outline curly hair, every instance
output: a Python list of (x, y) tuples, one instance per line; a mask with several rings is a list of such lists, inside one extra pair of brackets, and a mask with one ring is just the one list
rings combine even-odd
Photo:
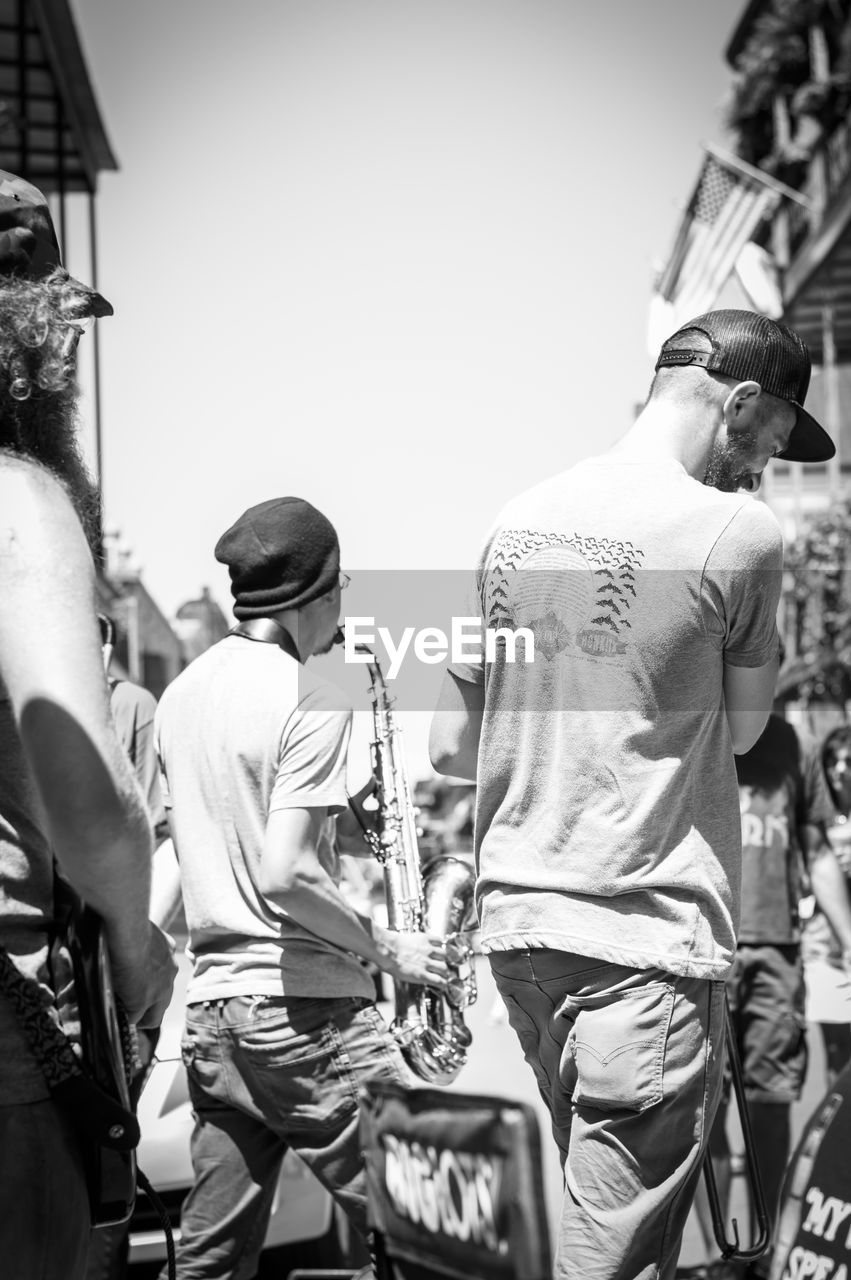
[(92, 291), (71, 278), (64, 269), (58, 267), (46, 278), (35, 280), (12, 276), (0, 277), (0, 449), (36, 461), (48, 469), (65, 484), (93, 550), (98, 549), (101, 541), (101, 506), (98, 491), (85, 466), (78, 442), (76, 347), (83, 330), (80, 323), (90, 314)]

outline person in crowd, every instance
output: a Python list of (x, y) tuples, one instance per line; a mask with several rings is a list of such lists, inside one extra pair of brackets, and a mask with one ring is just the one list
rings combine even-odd
[[(167, 902), (179, 905), (179, 874), (170, 837), (159, 779), (159, 766), (154, 743), (154, 718), (156, 700), (150, 691), (131, 680), (113, 676), (112, 670), (116, 633), (115, 622), (108, 614), (98, 613), (104, 669), (108, 683), (111, 712), (118, 739), (131, 765), (142, 795), (154, 837), (154, 865), (162, 864), (155, 878), (159, 896), (152, 895), (149, 914), (152, 921), (163, 928), (168, 928), (176, 911), (163, 912), (160, 898), (164, 895)], [(119, 1280), (127, 1274), (130, 1221), (123, 1224), (101, 1227), (94, 1231), (90, 1240), (86, 1280)], [(134, 1076), (131, 1094), (136, 1097), (149, 1073), (159, 1036), (157, 1029), (152, 1032), (141, 1030), (138, 1035), (137, 1072)]]
[(104, 667), (107, 677), (112, 715), (119, 740), (131, 764), (143, 795), (154, 832), (156, 847), (168, 836), (168, 826), (161, 792), (158, 762), (154, 742), (154, 716), (156, 709), (156, 699), (148, 689), (132, 680), (115, 676), (112, 672), (116, 630), (114, 621), (107, 614), (99, 613), (98, 618), (100, 629)]
[[(814, 894), (816, 908), (804, 927), (803, 946), (807, 993), (807, 1020), (819, 1025), (825, 1051), (828, 1086), (851, 1060), (851, 949), (848, 938), (838, 926), (830, 911), (830, 901)], [(851, 826), (848, 821), (851, 814), (851, 726), (841, 725), (828, 733), (822, 745), (821, 760), (833, 807), (828, 836), (846, 880), (851, 876)]]
[(429, 734), (431, 760), (438, 772), (476, 780), (477, 899), (482, 942), (510, 1019), (549, 1110), (566, 1177), (555, 1264), (556, 1280), (668, 1280), (673, 1277), (685, 1222), (722, 1086), (724, 982), (734, 954), (739, 905), (741, 838), (734, 756), (755, 744), (770, 710), (777, 667), (782, 541), (775, 517), (751, 496), (772, 456), (811, 462), (833, 456), (834, 444), (803, 407), (810, 374), (809, 352), (794, 331), (754, 313), (726, 310), (699, 316), (664, 342), (646, 405), (626, 435), (607, 453), (584, 461), (508, 503), (487, 538), (472, 605), (494, 637), (491, 660), (450, 665)]
[[(86, 322), (113, 310), (99, 293), (67, 275), (44, 194), (17, 175), (0, 174), (0, 762), (0, 944), (3, 954), (58, 1024), (48, 950), (54, 930), (54, 865), (104, 922), (117, 994), (132, 1020), (143, 1026), (157, 1025), (169, 1000), (175, 969), (167, 939), (148, 922), (152, 833), (139, 792), (112, 725), (96, 619), (94, 558), (100, 543), (100, 499), (83, 463), (77, 441), (75, 352)], [(14, 1002), (0, 993), (0, 1256), (9, 1280), (79, 1280), (84, 1274), (91, 1222), (86, 1180), (74, 1118), (55, 1101)]]
[[(851, 959), (851, 904), (844, 875), (826, 831), (833, 815), (818, 750), (778, 713), (772, 713), (762, 735), (750, 751), (736, 757), (743, 847), (741, 917), (736, 951), (726, 986), (757, 1159), (770, 1223), (774, 1224), (790, 1148), (790, 1105), (800, 1098), (806, 1073), (805, 994), (798, 908), (807, 884)], [(731, 1163), (726, 1124), (729, 1093), (726, 1089), (711, 1132), (710, 1147), (722, 1209), (726, 1212), (729, 1201)], [(708, 1255), (714, 1255), (708, 1206), (702, 1186), (695, 1198)], [(729, 1264), (717, 1261), (703, 1271), (714, 1280), (724, 1280), (737, 1274)], [(767, 1277), (770, 1254), (749, 1264), (749, 1276)], [(756, 1239), (755, 1218), (751, 1204), (751, 1239)]]
[(151, 919), (162, 928), (169, 928), (180, 907), (179, 873), (161, 791), (159, 768), (154, 739), (154, 717), (157, 703), (152, 693), (134, 681), (113, 676), (112, 671), (116, 631), (114, 620), (101, 612), (98, 616), (101, 635), (103, 659), (108, 682), (112, 715), (119, 740), (132, 766), (144, 798), (154, 833), (154, 864), (156, 868), (150, 911)]
[(334, 1196), (359, 1236), (366, 1239), (364, 1166), (358, 1138), (358, 1090), (372, 1080), (408, 1081), (401, 1053), (374, 1006), (375, 990), (369, 963), (397, 979), (444, 988), (449, 974), (440, 937), (432, 933), (392, 933), (358, 912), (341, 891), (334, 818), (347, 809), (345, 778), (352, 710), (344, 694), (307, 667), (309, 657), (329, 651), (337, 636), (342, 585), (337, 534), (325, 516), (300, 497), (264, 501), (244, 512), (217, 542), (216, 558), (228, 566), (238, 626), (179, 675), (159, 700), (155, 731), (169, 821), (178, 858), (193, 970), (188, 989), (184, 1052), (195, 1119), (192, 1152), (195, 1180), (183, 1207), (177, 1265), (180, 1277), (251, 1275), (256, 1265), (284, 1152), (291, 1147)]

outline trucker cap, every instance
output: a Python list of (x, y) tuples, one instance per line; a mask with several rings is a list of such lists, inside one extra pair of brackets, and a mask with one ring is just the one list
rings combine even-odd
[[(776, 456), (782, 459), (800, 462), (823, 462), (835, 456), (835, 446), (829, 435), (803, 407), (810, 380), (811, 362), (808, 349), (798, 334), (788, 327), (754, 312), (730, 309), (706, 313), (686, 323), (663, 344), (655, 368), (696, 365), (739, 381), (755, 381), (767, 393), (795, 405), (797, 417), (786, 449)], [(682, 334), (696, 330), (702, 332), (711, 344), (711, 351), (702, 351), (682, 346)]]

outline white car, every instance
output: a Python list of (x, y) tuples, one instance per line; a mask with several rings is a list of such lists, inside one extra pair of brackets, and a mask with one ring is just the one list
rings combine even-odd
[[(180, 1207), (192, 1181), (190, 1142), (193, 1125), (187, 1081), (180, 1050), (186, 988), (191, 967), (185, 953), (179, 957), (179, 972), (173, 997), (162, 1026), (155, 1063), (138, 1105), (138, 1115), (142, 1134), (137, 1163), (163, 1203), (178, 1239)], [(295, 1154), (289, 1150), (284, 1157), (263, 1250), (285, 1248), (287, 1253), (275, 1258), (275, 1274), (286, 1276), (291, 1266), (323, 1267), (347, 1265), (348, 1232), (345, 1217), (335, 1207), (331, 1196)], [(130, 1223), (129, 1265), (163, 1262), (166, 1257), (165, 1234), (149, 1198), (140, 1191)]]

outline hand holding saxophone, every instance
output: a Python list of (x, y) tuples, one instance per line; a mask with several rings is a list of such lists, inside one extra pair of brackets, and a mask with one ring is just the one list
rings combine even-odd
[(447, 987), (451, 976), (445, 952), (443, 937), (435, 933), (420, 932), (404, 933), (386, 929), (375, 929), (375, 937), (386, 960), (382, 959), (381, 966), (394, 980), (434, 987), (444, 991)]

